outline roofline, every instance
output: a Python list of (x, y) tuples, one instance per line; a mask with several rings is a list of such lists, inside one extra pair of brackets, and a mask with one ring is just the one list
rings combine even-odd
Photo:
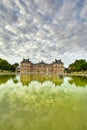
[(64, 66), (64, 63), (60, 60), (62, 59), (57, 60), (56, 58), (55, 61), (54, 61), (51, 63), (46, 63), (42, 61), (41, 61), (37, 63), (33, 63), (28, 59), (24, 59), (23, 57), (23, 61), (19, 62), (22, 64), (23, 63), (31, 63), (33, 65), (40, 65), (38, 64), (48, 65), (59, 64), (63, 64)]

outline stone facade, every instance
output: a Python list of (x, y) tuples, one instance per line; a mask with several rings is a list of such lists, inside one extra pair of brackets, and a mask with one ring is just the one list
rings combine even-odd
[(38, 63), (34, 64), (28, 59), (23, 59), (23, 60), (20, 64), (20, 73), (50, 73), (48, 74), (53, 73), (57, 73), (55, 74), (59, 73), (58, 74), (64, 73), (64, 65), (61, 60), (56, 60), (50, 64), (44, 63), (43, 61)]

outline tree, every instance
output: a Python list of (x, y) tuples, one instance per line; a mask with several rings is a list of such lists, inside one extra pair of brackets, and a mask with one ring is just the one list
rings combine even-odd
[(18, 66), (19, 68), (19, 64), (17, 63), (16, 63), (12, 65), (12, 71), (15, 72), (17, 68)]
[(3, 59), (0, 58), (0, 69), (1, 71), (6, 70), (10, 71), (8, 70), (15, 72), (17, 67), (19, 67), (19, 65), (20, 64), (16, 63), (12, 65), (10, 63), (9, 64), (7, 60)]
[(6, 61), (7, 60), (1, 59), (0, 60), (0, 70), (3, 70), (1, 71), (6, 70), (11, 70), (11, 64)]
[(77, 71), (75, 72), (82, 71), (86, 71), (87, 69), (87, 64), (86, 60), (82, 59), (81, 60), (77, 60), (73, 63), (68, 66), (70, 67), (68, 67), (71, 72)]

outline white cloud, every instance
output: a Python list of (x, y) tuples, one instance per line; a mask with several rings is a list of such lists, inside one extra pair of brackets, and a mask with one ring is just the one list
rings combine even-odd
[[(29, 0), (23, 1), (25, 0), (14, 0), (16, 1), (11, 0), (7, 1), (8, 0), (1, 0), (0, 5), (0, 57), (2, 58), (4, 57), (12, 63), (15, 62), (20, 62), (24, 56), (24, 58), (30, 58), (33, 62), (37, 62), (41, 60), (43, 60), (46, 62), (50, 62), (56, 58), (58, 59), (62, 58), (62, 59), (66, 66), (73, 61), (78, 58), (83, 58), (87, 59), (87, 35), (86, 37), (87, 31), (87, 4), (86, 0), (80, 1), (82, 0), (74, 0), (74, 2), (71, 0), (43, 0), (45, 1), (37, 0), (32, 0), (34, 1)], [(13, 7), (14, 4), (14, 9)]]
[(85, 2), (83, 8), (81, 12), (81, 17), (85, 20), (87, 20), (87, 1), (85, 0)]

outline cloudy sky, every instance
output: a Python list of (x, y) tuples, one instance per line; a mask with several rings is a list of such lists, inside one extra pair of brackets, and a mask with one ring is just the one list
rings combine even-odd
[(19, 64), (23, 57), (24, 58), (29, 58), (31, 61), (35, 63), (41, 60), (42, 60), (48, 63), (52, 62), (55, 59), (61, 59), (64, 63), (65, 67), (66, 67), (77, 59), (86, 59), (87, 61), (87, 0), (0, 0), (0, 58), (3, 58), (7, 60), (11, 63), (19, 62)]

